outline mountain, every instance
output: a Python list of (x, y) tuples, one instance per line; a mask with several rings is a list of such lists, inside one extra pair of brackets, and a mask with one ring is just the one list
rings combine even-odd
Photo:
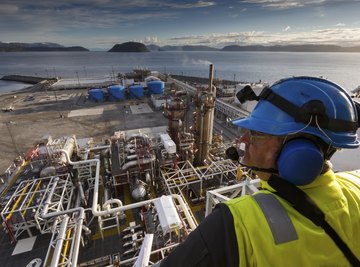
[(127, 43), (118, 44), (114, 45), (108, 52), (148, 52), (150, 51), (144, 44), (136, 42), (125, 42)]
[(219, 51), (219, 49), (207, 46), (199, 45), (186, 45), (182, 46), (164, 46), (159, 48), (159, 51)]
[(261, 51), (284, 52), (360, 52), (360, 46), (348, 47), (344, 47), (333, 45), (314, 45), (310, 44), (308, 45), (287, 45), (263, 46), (259, 45), (247, 46), (242, 46), (234, 45), (226, 46), (220, 51)]
[(146, 45), (147, 48), (151, 51), (159, 51), (161, 47), (157, 45), (151, 44), (150, 45)]
[(79, 46), (75, 46), (67, 47), (54, 43), (46, 43), (48, 42), (42, 43), (16, 43), (18, 42), (6, 43), (0, 42), (0, 52), (17, 52), (38, 51), (89, 51), (89, 50), (83, 47)]

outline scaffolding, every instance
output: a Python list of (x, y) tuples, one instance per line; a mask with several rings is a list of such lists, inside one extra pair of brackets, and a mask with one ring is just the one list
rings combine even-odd
[(240, 196), (246, 195), (250, 195), (254, 193), (259, 191), (260, 183), (260, 179), (251, 179), (248, 175), (245, 180), (237, 184), (225, 187), (207, 191), (206, 200), (206, 209), (205, 216), (209, 215), (212, 211), (216, 204), (221, 203)]
[(46, 189), (45, 193), (42, 197), (42, 199), (38, 208), (35, 215), (35, 219), (38, 225), (38, 228), (42, 234), (52, 232), (55, 218), (44, 219), (41, 215), (41, 213), (48, 213), (59, 212), (70, 209), (71, 205), (71, 201), (73, 196), (74, 188), (73, 184), (71, 180), (70, 174), (64, 175), (51, 177)]
[(185, 189), (189, 189), (190, 185), (198, 185), (200, 193), (202, 194), (204, 187), (204, 182), (212, 182), (212, 186), (220, 186), (228, 183), (235, 180), (237, 178), (238, 166), (228, 159), (225, 160), (213, 161), (208, 165), (200, 167), (195, 167), (188, 161), (181, 162), (177, 163), (174, 168), (174, 164), (168, 164), (161, 167), (160, 172), (161, 170), (162, 181), (167, 189), (168, 193), (173, 194), (171, 193), (178, 194), (184, 192)]
[(73, 188), (69, 174), (64, 175), (48, 177), (30, 180), (26, 180), (21, 182), (5, 206), (1, 213), (4, 228), (11, 238), (12, 242), (16, 242), (21, 235), (26, 232), (29, 237), (36, 235), (38, 230), (42, 233), (50, 232), (53, 222), (40, 220), (37, 215), (45, 201), (51, 189), (54, 187), (54, 196), (52, 205), (52, 209), (60, 210), (69, 208), (70, 202), (72, 196)]

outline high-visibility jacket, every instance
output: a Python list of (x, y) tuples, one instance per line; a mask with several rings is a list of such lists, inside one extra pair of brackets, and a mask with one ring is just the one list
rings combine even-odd
[[(291, 207), (288, 203), (271, 192), (275, 191), (265, 182), (261, 182), (264, 189), (252, 196), (243, 196), (217, 205), (213, 212), (205, 218), (197, 228), (166, 258), (161, 263), (160, 267), (201, 267), (276, 266), (287, 266), (312, 266), (350, 266), (342, 252), (325, 232)], [(329, 171), (315, 179), (312, 183), (301, 187), (326, 215), (326, 220), (334, 229), (356, 256), (360, 260), (360, 173), (336, 173)]]
[[(232, 213), (237, 240), (240, 266), (351, 266), (342, 252), (321, 227), (317, 226), (298, 212), (286, 201), (272, 193), (273, 189), (264, 181), (261, 185), (268, 190), (261, 191), (253, 196), (246, 196), (231, 200), (226, 203)], [(360, 174), (355, 172), (333, 174), (331, 170), (316, 178), (311, 184), (300, 187), (317, 205), (325, 214), (326, 220), (333, 228), (356, 256), (360, 259)]]

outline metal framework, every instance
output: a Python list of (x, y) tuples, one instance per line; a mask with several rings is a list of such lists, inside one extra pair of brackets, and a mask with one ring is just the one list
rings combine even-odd
[[(61, 224), (56, 221), (54, 225), (55, 230), (54, 230), (49, 244), (49, 248), (46, 255), (44, 262), (46, 266), (50, 265), (50, 261), (52, 266), (72, 266), (72, 259), (77, 236), (76, 235), (77, 231), (82, 231), (79, 228), (79, 223), (76, 222), (77, 217), (75, 215), (71, 218), (67, 215), (61, 216)], [(59, 257), (53, 257), (53, 254), (57, 254), (56, 251), (58, 251)]]
[(42, 233), (49, 232), (53, 222), (44, 221), (39, 219), (37, 215), (49, 192), (49, 191), (56, 181), (56, 187), (57, 185), (56, 193), (58, 197), (54, 199), (53, 208), (60, 210), (61, 209), (68, 209), (73, 189), (69, 174), (65, 174), (65, 175), (28, 180), (21, 182), (11, 197), (1, 213), (1, 216), (3, 220), (3, 224), (7, 232), (10, 236), (13, 242), (14, 242), (18, 239), (20, 235), (26, 232), (30, 237), (37, 233), (32, 231), (40, 230)]
[(163, 181), (164, 182), (169, 193), (173, 193), (177, 194), (188, 188), (190, 184), (195, 184), (199, 183), (202, 188), (202, 184), (201, 173), (192, 165), (190, 161), (185, 161), (183, 162), (178, 162), (174, 168), (174, 164), (168, 164), (161, 167), (160, 169)]
[(206, 211), (205, 216), (209, 215), (212, 211), (216, 204), (227, 201), (236, 197), (246, 195), (252, 194), (259, 191), (258, 187), (260, 186), (260, 179), (252, 179), (248, 176), (245, 180), (237, 184), (213, 190), (207, 191), (206, 202)]
[(51, 177), (46, 189), (45, 194), (43, 194), (42, 199), (38, 208), (35, 215), (35, 219), (38, 225), (38, 229), (43, 233), (48, 233), (52, 231), (55, 218), (46, 219), (46, 220), (42, 218), (41, 214), (47, 201), (49, 201), (47, 208), (48, 213), (64, 211), (70, 209), (72, 196), (73, 196), (74, 188), (73, 184), (71, 180), (70, 174), (64, 175)]
[[(244, 117), (249, 115), (249, 112), (246, 111), (233, 106), (219, 99), (215, 99), (215, 109), (231, 118)], [(169, 82), (172, 82), (176, 84), (180, 88), (185, 90), (191, 94), (194, 95), (196, 94), (196, 88), (195, 88), (188, 84), (182, 82), (176, 79), (169, 77), (168, 78)]]
[(92, 161), (85, 161), (83, 162), (79, 161), (80, 164), (74, 165), (74, 169), (78, 170), (77, 171), (77, 176), (79, 181), (88, 183), (87, 184), (89, 189), (95, 188), (94, 187), (95, 179), (94, 172), (95, 174), (96, 162)]
[(194, 167), (189, 161), (181, 162), (177, 163), (176, 167), (172, 164), (165, 165), (161, 167), (161, 174), (164, 182), (169, 193), (175, 193), (177, 194), (185, 189), (188, 189), (190, 185), (195, 184), (199, 184), (201, 192), (203, 189), (203, 185), (204, 181), (208, 181), (212, 180), (214, 181), (218, 180), (218, 185), (223, 185), (224, 181), (228, 182), (237, 178), (238, 166), (231, 161), (232, 160), (227, 159), (227, 160), (216, 161), (212, 161), (209, 165), (201, 167)]

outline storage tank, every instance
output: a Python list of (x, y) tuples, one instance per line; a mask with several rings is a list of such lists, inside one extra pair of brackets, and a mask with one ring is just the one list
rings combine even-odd
[(90, 89), (89, 92), (89, 98), (97, 102), (102, 102), (104, 99), (104, 94), (103, 90), (98, 88), (93, 88), (95, 89)]
[(118, 85), (113, 85), (108, 87), (109, 99), (111, 101), (117, 101), (124, 100), (125, 98), (125, 90), (124, 86)]
[(163, 94), (165, 89), (165, 83), (162, 81), (151, 81), (147, 83), (147, 84), (149, 91), (150, 94)]
[(133, 98), (140, 99), (144, 97), (144, 90), (143, 86), (137, 85), (132, 85), (134, 86), (130, 86), (130, 96)]

